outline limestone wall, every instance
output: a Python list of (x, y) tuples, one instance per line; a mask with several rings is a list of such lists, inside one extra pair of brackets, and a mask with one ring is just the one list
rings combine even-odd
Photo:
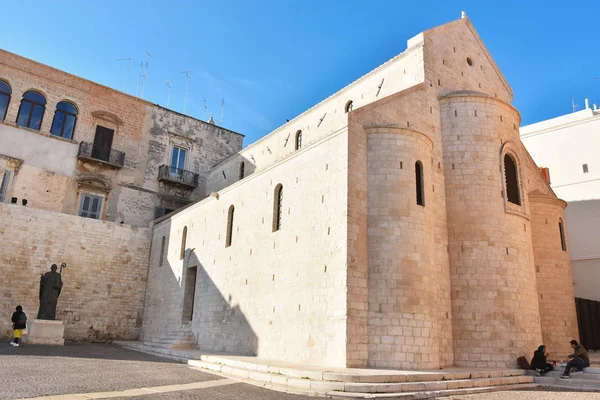
[[(547, 195), (536, 193), (529, 195), (531, 211), (531, 222), (537, 287), (540, 309), (540, 316), (543, 342), (547, 347), (552, 359), (564, 359), (573, 352), (569, 345), (570, 340), (579, 340), (578, 325), (574, 299), (573, 278), (569, 253), (569, 243), (567, 239), (567, 228), (564, 213), (565, 202)], [(561, 239), (559, 223), (562, 223), (564, 238), (564, 248)]]
[[(325, 138), (318, 144), (308, 145), (272, 167), (256, 173), (218, 192), (218, 197), (210, 197), (157, 224), (154, 230), (143, 332), (145, 340), (165, 335), (186, 321), (184, 311), (188, 311), (185, 294), (186, 280), (194, 276), (187, 271), (196, 267), (195, 301), (191, 326), (201, 349), (257, 355), (261, 357), (320, 364), (346, 366), (346, 249), (347, 169), (347, 136), (342, 132)], [(273, 232), (274, 192), (278, 184), (283, 185), (282, 229)], [(234, 206), (231, 246), (226, 247), (228, 216), (230, 206)], [(182, 235), (187, 226), (185, 257), (181, 258)], [(164, 262), (160, 265), (162, 237), (165, 237)]]
[[(31, 320), (37, 315), (40, 275), (50, 270), (51, 264), (67, 263), (67, 268), (63, 273), (64, 286), (58, 302), (57, 318), (65, 322), (65, 339), (70, 340), (88, 340), (137, 339), (140, 332), (149, 252), (150, 230), (25, 207), (0, 203), (0, 313), (8, 317), (20, 303)], [(7, 317), (0, 320), (0, 336), (7, 337), (11, 334), (12, 327)]]
[[(449, 234), (449, 249), (451, 270), (455, 361), (458, 366), (499, 367), (512, 366), (519, 355), (528, 354), (541, 343), (539, 312), (536, 290), (529, 206), (527, 199), (528, 186), (524, 173), (526, 157), (518, 143), (518, 133), (514, 126), (518, 126), (520, 116), (512, 107), (494, 98), (473, 94), (458, 95), (442, 100), (441, 112), (444, 147), (445, 176)], [(503, 158), (507, 152), (515, 158), (518, 170), (521, 206), (507, 202)]]

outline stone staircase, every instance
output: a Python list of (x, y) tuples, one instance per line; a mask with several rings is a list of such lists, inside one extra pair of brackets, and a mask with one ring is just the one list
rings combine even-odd
[(196, 339), (191, 330), (191, 328), (188, 324), (184, 324), (179, 328), (173, 329), (169, 334), (144, 337), (143, 340), (143, 344), (149, 348), (164, 349), (196, 349), (197, 347)]
[[(571, 379), (566, 380), (560, 378), (565, 369), (564, 366), (557, 366), (554, 371), (548, 373), (543, 376), (534, 376), (534, 382), (544, 386), (566, 388), (575, 390), (596, 391), (600, 391), (600, 365), (592, 364), (592, 367), (586, 369), (582, 372), (570, 372)], [(528, 375), (535, 375), (534, 371), (528, 371)]]
[(184, 362), (195, 368), (235, 380), (282, 392), (328, 398), (349, 399), (398, 399), (411, 400), (517, 389), (529, 389), (538, 386), (531, 375), (527, 377), (524, 370), (500, 369), (470, 369), (452, 368), (447, 370), (425, 371), (407, 371), (363, 369), (325, 368), (295, 363), (272, 361), (251, 357), (212, 354), (198, 350), (179, 350), (171, 348), (155, 347), (148, 346), (141, 342), (114, 342), (126, 348), (175, 359)]

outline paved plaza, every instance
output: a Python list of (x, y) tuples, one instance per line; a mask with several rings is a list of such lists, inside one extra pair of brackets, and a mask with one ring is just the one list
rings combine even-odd
[[(231, 399), (258, 400), (308, 400), (314, 397), (285, 394), (238, 382), (191, 368), (184, 364), (106, 344), (77, 344), (69, 343), (63, 347), (30, 345), (15, 348), (7, 344), (0, 347), (0, 400), (9, 400), (50, 396), (59, 396), (56, 400), (85, 399), (80, 394), (107, 392), (105, 396), (115, 399), (159, 400), (168, 399), (184, 399), (227, 400)], [(529, 391), (509, 391), (483, 394), (454, 396), (445, 399), (452, 400), (557, 400), (567, 398), (575, 400), (600, 399), (600, 393)], [(106, 398), (101, 395), (94, 395), (94, 398)]]

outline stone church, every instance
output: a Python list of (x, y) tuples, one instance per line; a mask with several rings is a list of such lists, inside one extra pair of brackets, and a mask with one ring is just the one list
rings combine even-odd
[[(30, 246), (0, 257), (5, 283), (15, 279), (11, 264), (27, 263), (26, 271), (34, 277), (48, 261), (62, 257), (75, 266), (65, 271), (65, 299), (57, 312), (65, 320), (67, 340), (128, 339), (196, 346), (201, 349), (330, 366), (431, 369), (448, 366), (491, 367), (513, 366), (518, 355), (528, 355), (543, 342), (557, 358), (568, 353), (568, 340), (579, 337), (564, 216), (565, 202), (557, 198), (519, 139), (520, 114), (511, 104), (513, 92), (467, 17), (424, 31), (408, 40), (405, 51), (242, 150), (240, 134), (175, 113), (113, 90), (109, 95), (137, 104), (137, 112), (127, 116), (91, 109), (86, 124), (93, 133), (94, 118), (111, 120), (123, 145), (142, 148), (136, 163), (124, 164), (110, 179), (99, 179), (97, 169), (83, 172), (81, 157), (74, 157), (75, 172), (63, 185), (75, 189), (51, 211), (3, 204), (0, 210), (0, 236), (10, 243), (16, 223), (27, 232), (26, 219), (61, 220), (83, 233), (76, 254), (56, 239), (43, 255), (29, 236)], [(187, 164), (195, 176), (186, 198), (161, 189), (159, 164), (171, 165), (163, 180), (178, 182), (169, 176), (181, 158), (169, 146), (174, 141), (190, 155), (202, 150), (215, 162)], [(113, 212), (98, 208), (96, 219), (77, 213), (83, 187), (92, 186), (95, 178)], [(9, 308), (17, 300), (35, 309), (34, 283), (25, 292), (0, 298), (0, 307)], [(68, 286), (69, 279), (84, 288), (93, 277), (103, 280), (86, 300)], [(147, 228), (153, 208), (181, 208), (157, 219)], [(127, 315), (127, 324), (112, 319), (113, 307), (121, 307)], [(20, 129), (7, 119), (0, 126), (0, 144), (5, 129)], [(10, 146), (1, 146), (0, 153), (15, 164)], [(77, 132), (63, 142), (76, 147)], [(16, 104), (9, 107), (19, 126)], [(90, 239), (99, 247), (87, 254)], [(0, 81), (9, 79), (2, 68)]]

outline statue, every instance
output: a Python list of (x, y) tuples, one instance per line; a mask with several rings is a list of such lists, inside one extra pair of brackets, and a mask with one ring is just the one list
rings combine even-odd
[(42, 275), (40, 281), (40, 285), (39, 300), (40, 304), (37, 319), (46, 320), (55, 320), (57, 301), (61, 291), (63, 284), (61, 276), (62, 269), (66, 267), (66, 264), (62, 263), (60, 273), (57, 270), (57, 265), (53, 264), (50, 271)]

